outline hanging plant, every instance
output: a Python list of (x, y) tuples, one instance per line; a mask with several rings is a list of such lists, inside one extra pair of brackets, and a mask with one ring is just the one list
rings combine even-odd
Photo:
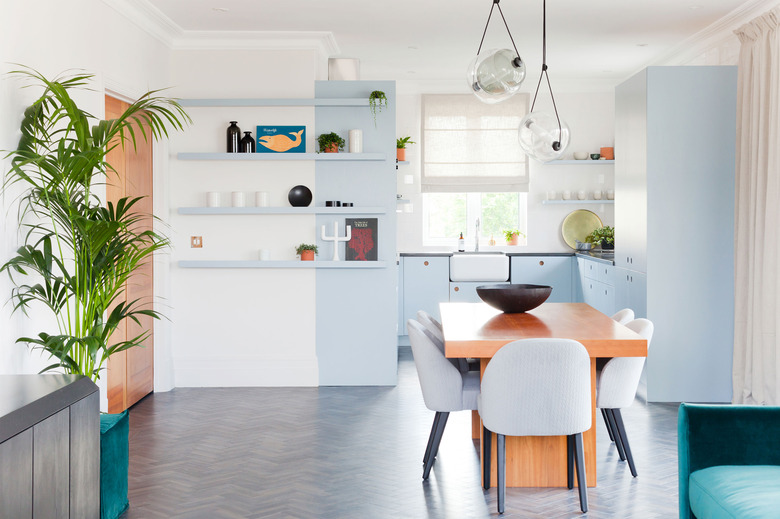
[(388, 106), (388, 100), (385, 93), (382, 91), (374, 90), (376, 91), (372, 91), (369, 97), (369, 103), (375, 125), (376, 128), (376, 114), (381, 111)]

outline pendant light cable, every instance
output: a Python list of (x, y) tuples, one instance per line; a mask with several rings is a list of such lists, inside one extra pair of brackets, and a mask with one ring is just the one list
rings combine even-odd
[(492, 15), (494, 7), (497, 7), (504, 23), (511, 42), (516, 54), (514, 65), (516, 66), (520, 66), (521, 61), (519, 57), (519, 52), (516, 47), (514, 40), (512, 36), (500, 5), (500, 0), (493, 0), (493, 2), (488, 18), (477, 53), (478, 56), (481, 50)]
[[(559, 136), (562, 132), (562, 128), (559, 115), (558, 114), (557, 107), (548, 74), (548, 67), (546, 63), (546, 0), (543, 0), (543, 58), (542, 69), (530, 111), (533, 112), (541, 83), (543, 77), (546, 79), (559, 129)], [(553, 144), (553, 150), (558, 151), (561, 145), (559, 141), (555, 141)]]

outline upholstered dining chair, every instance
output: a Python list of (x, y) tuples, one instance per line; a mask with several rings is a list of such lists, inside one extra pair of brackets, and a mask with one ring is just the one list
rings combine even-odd
[(428, 478), (439, 447), (450, 412), (465, 410), (476, 410), (479, 391), (479, 373), (473, 372), (463, 373), (447, 359), (435, 342), (435, 337), (417, 321), (409, 319), (407, 325), (411, 346), (425, 405), (429, 410), (436, 411), (424, 457), (423, 480)]
[(612, 315), (611, 318), (619, 323), (624, 325), (631, 321), (635, 319), (635, 314), (633, 310), (629, 308), (625, 308)]
[[(596, 402), (597, 408), (601, 410), (610, 438), (616, 445), (621, 461), (627, 461), (633, 478), (638, 476), (630, 447), (620, 409), (631, 406), (634, 401), (645, 361), (645, 357), (616, 357), (611, 359), (597, 375), (597, 389)], [(624, 325), (646, 339), (649, 349), (654, 329), (653, 323), (649, 320), (640, 318), (631, 321)]]
[(505, 473), (506, 465), (505, 436), (567, 436), (568, 488), (573, 488), (574, 463), (576, 467), (581, 510), (585, 513), (588, 508), (582, 432), (591, 428), (590, 357), (582, 343), (567, 339), (525, 339), (506, 344), (494, 355), (484, 371), (478, 405), (483, 424), (483, 452), (484, 488), (489, 490), (492, 432), (497, 434), (497, 473), (498, 513), (504, 513), (506, 484)]
[[(436, 344), (440, 347), (441, 351), (444, 352), (444, 343), (443, 328), (440, 322), (428, 313), (420, 309), (417, 313), (417, 321), (421, 323), (433, 336), (437, 340)], [(450, 361), (458, 367), (460, 371), (464, 373), (468, 371), (479, 371), (479, 360), (460, 358), (451, 358)]]

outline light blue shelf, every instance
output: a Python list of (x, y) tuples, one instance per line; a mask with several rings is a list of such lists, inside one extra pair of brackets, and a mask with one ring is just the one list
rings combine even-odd
[(608, 200), (603, 200), (543, 200), (542, 203), (543, 205), (572, 204), (576, 205), (591, 204), (614, 204), (614, 200)]
[(179, 207), (177, 213), (188, 215), (304, 215), (327, 214), (385, 214), (386, 210), (382, 207)]
[(178, 262), (178, 267), (183, 268), (239, 269), (279, 268), (302, 269), (382, 269), (386, 268), (386, 262), (382, 261), (340, 261), (336, 262), (332, 261), (243, 261), (217, 260), (183, 260)]
[(186, 152), (177, 154), (177, 159), (182, 160), (219, 161), (297, 161), (305, 160), (326, 161), (382, 161), (386, 160), (386, 154), (382, 153), (198, 153)]
[(588, 159), (584, 160), (555, 160), (542, 163), (545, 165), (603, 165), (614, 164), (615, 160), (593, 160)]
[(321, 106), (344, 107), (368, 107), (369, 103), (367, 98), (290, 98), (268, 99), (260, 98), (226, 99), (191, 98), (193, 99), (178, 99), (179, 104), (184, 107), (269, 107), (280, 106), (284, 107), (297, 106)]

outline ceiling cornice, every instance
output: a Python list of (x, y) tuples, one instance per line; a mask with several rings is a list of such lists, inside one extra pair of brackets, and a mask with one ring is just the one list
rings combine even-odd
[(687, 63), (699, 56), (708, 49), (716, 48), (728, 41), (736, 38), (734, 31), (744, 24), (761, 15), (780, 4), (777, 0), (752, 0), (743, 4), (712, 24), (656, 57), (645, 66), (662, 65), (679, 65)]
[(102, 0), (108, 5), (148, 34), (157, 39), (173, 50), (219, 50), (298, 49), (315, 50), (326, 57), (340, 54), (340, 49), (332, 32), (316, 31), (194, 31), (184, 30), (177, 24), (147, 0)]

